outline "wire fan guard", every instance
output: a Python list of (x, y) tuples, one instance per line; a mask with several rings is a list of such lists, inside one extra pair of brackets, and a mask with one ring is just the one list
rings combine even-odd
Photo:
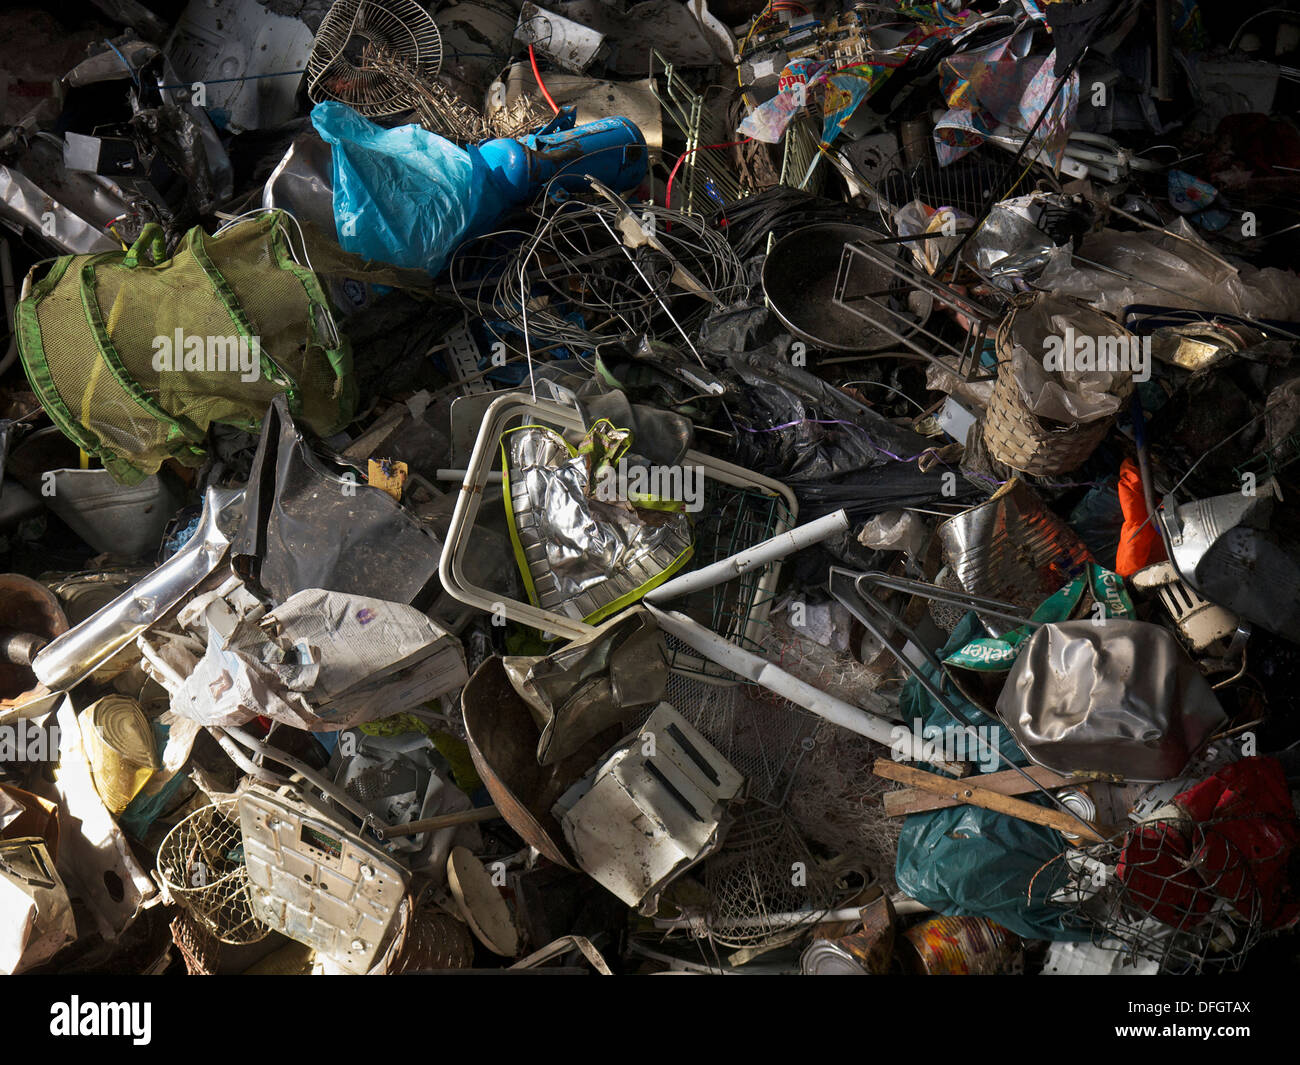
[(384, 4), (364, 0), (341, 0), (333, 5), (322, 22), (307, 63), (308, 95), (314, 104), (330, 99), (346, 104), (364, 116), (373, 118), (401, 113), (415, 105), (410, 95), (398, 82), (368, 65), (366, 51), (377, 51), (404, 64), (418, 77), (429, 78), (439, 73), (442, 57), (440, 32), (430, 16), (412, 0), (388, 0)]

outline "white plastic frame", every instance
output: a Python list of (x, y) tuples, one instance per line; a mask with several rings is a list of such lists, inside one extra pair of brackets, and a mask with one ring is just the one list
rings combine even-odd
[[(443, 589), (456, 600), (488, 613), (498, 608), (511, 620), (568, 639), (579, 639), (595, 628), (563, 615), (503, 596), (471, 583), (465, 574), (464, 561), (482, 499), (500, 443), (500, 439), (510, 420), (517, 416), (581, 433), (586, 429), (578, 411), (546, 401), (533, 399), (526, 393), (511, 392), (503, 394), (489, 405), (468, 463), (440, 558), (439, 573)], [(796, 524), (798, 507), (793, 492), (784, 484), (693, 450), (687, 452), (682, 463), (702, 467), (705, 477), (732, 486), (766, 491), (783, 499), (788, 512), (788, 523), (774, 531), (782, 532)], [(746, 639), (758, 640), (779, 578), (780, 562), (774, 562), (757, 585), (754, 605), (744, 635)]]

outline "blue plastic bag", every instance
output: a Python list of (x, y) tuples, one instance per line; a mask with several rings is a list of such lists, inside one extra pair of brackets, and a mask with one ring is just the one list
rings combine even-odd
[(415, 124), (385, 130), (341, 103), (329, 102), (316, 105), (311, 113), (313, 125), (332, 149), (333, 179), (333, 206), (339, 243), (347, 251), (375, 261), (440, 273), (452, 252), (485, 217), (498, 215), (501, 205), (491, 186), (481, 159)]

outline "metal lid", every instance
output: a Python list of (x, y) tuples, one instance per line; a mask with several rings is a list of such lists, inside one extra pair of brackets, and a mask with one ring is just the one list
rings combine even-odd
[(835, 942), (827, 940), (814, 940), (801, 956), (801, 970), (804, 975), (869, 975), (866, 969), (850, 954)]

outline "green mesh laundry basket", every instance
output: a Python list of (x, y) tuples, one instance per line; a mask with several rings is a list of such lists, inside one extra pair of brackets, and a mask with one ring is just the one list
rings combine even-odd
[(29, 381), (54, 423), (84, 451), (97, 457), (121, 484), (135, 484), (171, 458), (187, 466), (201, 465), (208, 426), (216, 422), (255, 432), (273, 396), (284, 392), (293, 413), (323, 437), (339, 430), (352, 419), (357, 397), (349, 351), (336, 329), (324, 292), (313, 272), (296, 264), (285, 228), (286, 216), (278, 210), (240, 221), (210, 237), (196, 226), (167, 259), (161, 227), (149, 225), (129, 250), (63, 257), (32, 269), (15, 313), (20, 353)]

